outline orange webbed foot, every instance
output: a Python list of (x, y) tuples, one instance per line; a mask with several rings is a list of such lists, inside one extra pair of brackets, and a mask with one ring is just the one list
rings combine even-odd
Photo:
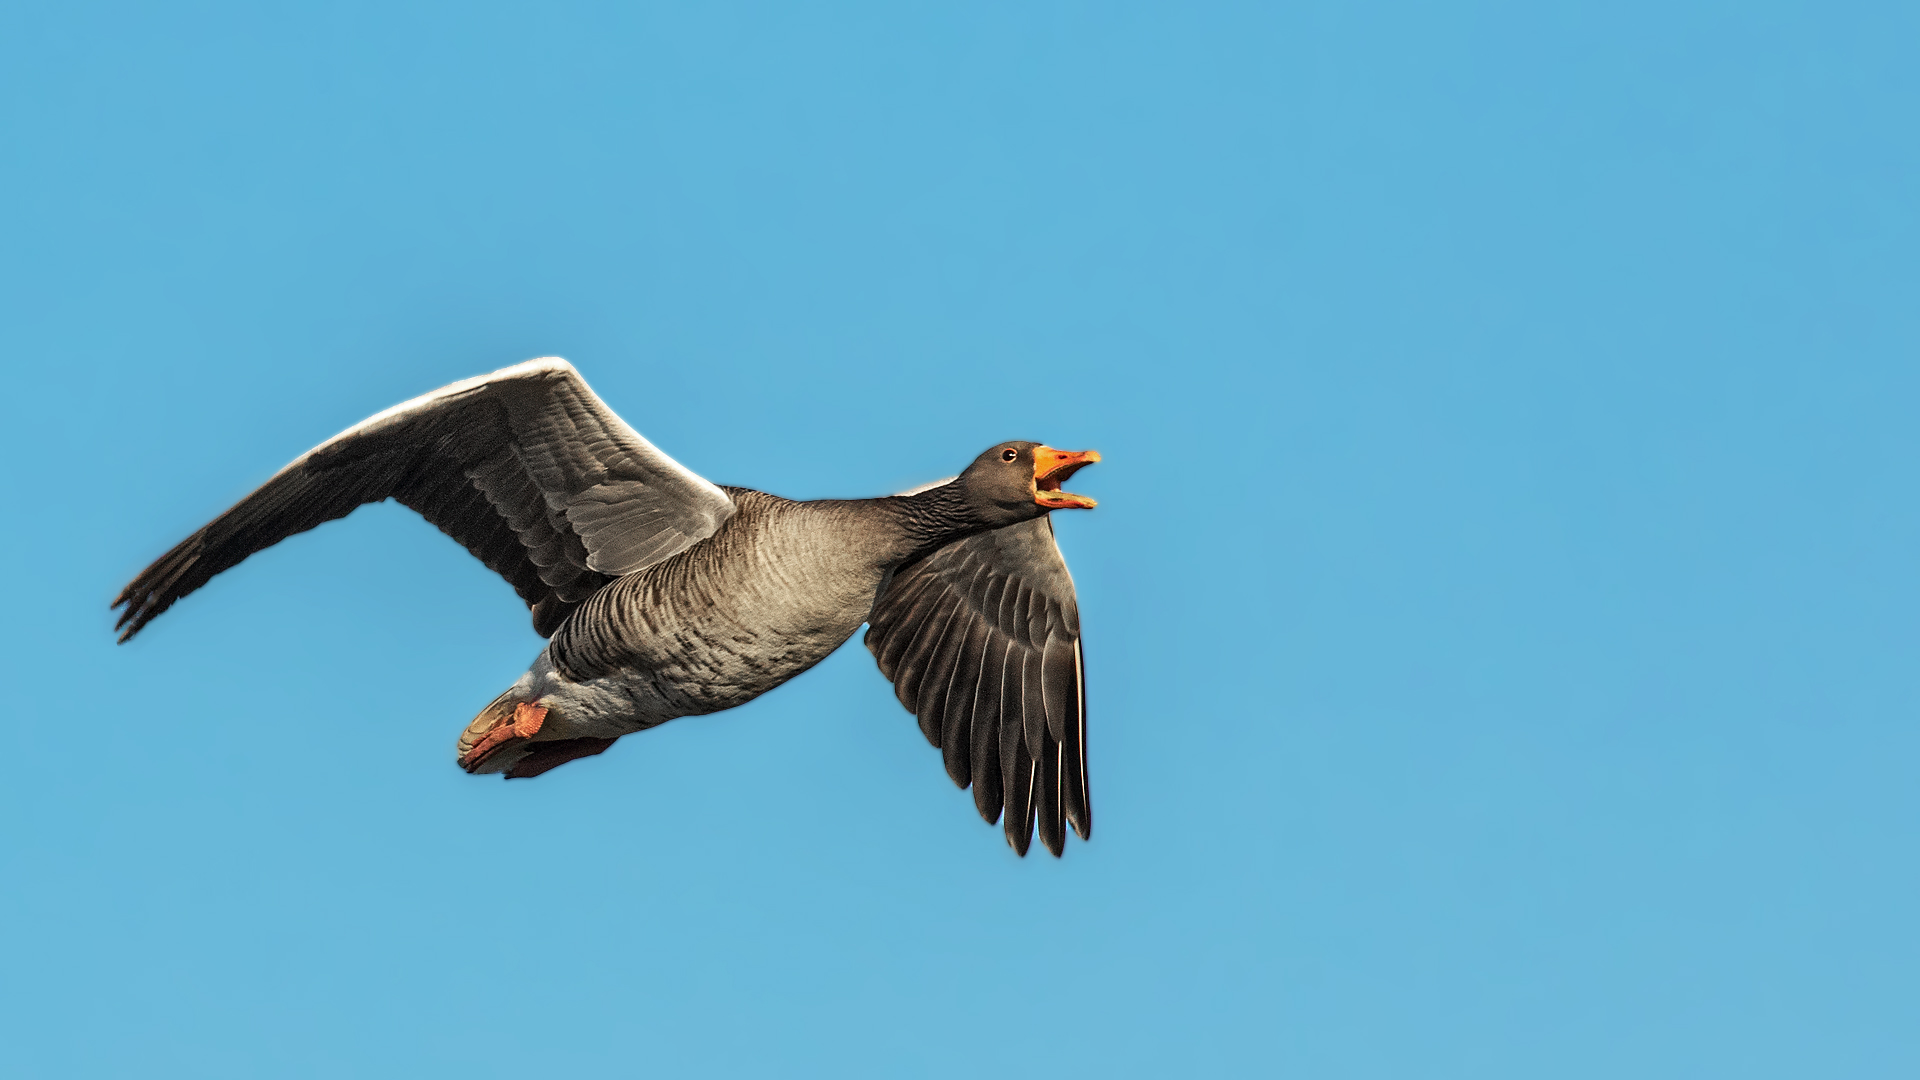
[(484, 731), (476, 731), (478, 723), (469, 728), (462, 740), (463, 744), (477, 735), (478, 740), (458, 755), (457, 763), (469, 773), (476, 772), (485, 762), (502, 748), (511, 743), (531, 738), (540, 731), (548, 711), (546, 707), (537, 704), (522, 702), (516, 704), (510, 719), (499, 714), (481, 719), (493, 721)]

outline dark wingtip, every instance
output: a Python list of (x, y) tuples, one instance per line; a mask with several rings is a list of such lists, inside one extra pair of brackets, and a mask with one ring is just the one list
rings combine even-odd
[(135, 603), (132, 593), (134, 587), (130, 584), (109, 606), (110, 611), (124, 607), (117, 618), (112, 629), (119, 632), (116, 644), (124, 644), (139, 632), (150, 619), (143, 604)]
[[(113, 631), (118, 631), (116, 644), (124, 644), (136, 634), (144, 623), (134, 622), (134, 617), (137, 609), (130, 605), (119, 616), (113, 626)], [(120, 605), (123, 601), (116, 601), (110, 610)]]

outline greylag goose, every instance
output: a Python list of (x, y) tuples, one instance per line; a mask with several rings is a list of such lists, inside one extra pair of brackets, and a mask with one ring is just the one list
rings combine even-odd
[(1034, 833), (1059, 857), (1068, 825), (1084, 840), (1090, 835), (1082, 652), (1075, 589), (1053, 537), (1050, 510), (1092, 508), (1094, 500), (1060, 490), (1061, 482), (1100, 456), (1016, 440), (993, 446), (951, 480), (885, 498), (796, 502), (751, 489), (715, 486), (663, 454), (604, 405), (569, 363), (545, 357), (444, 387), (381, 412), (312, 449), (142, 571), (115, 599), (121, 643), (220, 572), (291, 535), (390, 497), (420, 513), (516, 588), (546, 645), (523, 676), (478, 714), (456, 741), (457, 764), (469, 772), (528, 778), (608, 748), (617, 738), (681, 717), (712, 713), (745, 703), (809, 669), (867, 624), (866, 644), (957, 786), (972, 788), (977, 810), (1024, 857)]

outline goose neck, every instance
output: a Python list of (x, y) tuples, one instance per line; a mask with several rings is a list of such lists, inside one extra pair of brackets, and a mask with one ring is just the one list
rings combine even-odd
[(958, 539), (983, 531), (990, 526), (967, 500), (959, 482), (955, 481), (914, 495), (890, 497), (881, 501), (895, 517), (904, 550), (897, 563), (904, 564)]

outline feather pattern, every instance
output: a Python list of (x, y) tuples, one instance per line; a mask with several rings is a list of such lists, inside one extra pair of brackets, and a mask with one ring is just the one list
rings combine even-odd
[(973, 787), (977, 810), (989, 823), (1000, 818), (1011, 845), (1023, 855), (1037, 826), (1043, 844), (1056, 856), (1063, 851), (1066, 825), (1084, 839), (1091, 833), (1090, 795), (1086, 781), (1084, 683), (1077, 600), (1048, 518), (1044, 517), (955, 540), (896, 570), (873, 609), (865, 643), (930, 742), (940, 749), (948, 774), (961, 788)]
[(549, 637), (572, 609), (614, 579), (675, 554), (715, 532), (735, 511), (729, 496), (652, 446), (598, 399), (569, 363), (546, 357), (451, 385), (379, 413), (300, 456), (239, 503), (169, 551), (134, 579), (116, 599), (123, 642), (180, 599), (255, 552), (370, 503), (392, 498), (420, 513), (508, 581), (532, 610), (537, 632)]

